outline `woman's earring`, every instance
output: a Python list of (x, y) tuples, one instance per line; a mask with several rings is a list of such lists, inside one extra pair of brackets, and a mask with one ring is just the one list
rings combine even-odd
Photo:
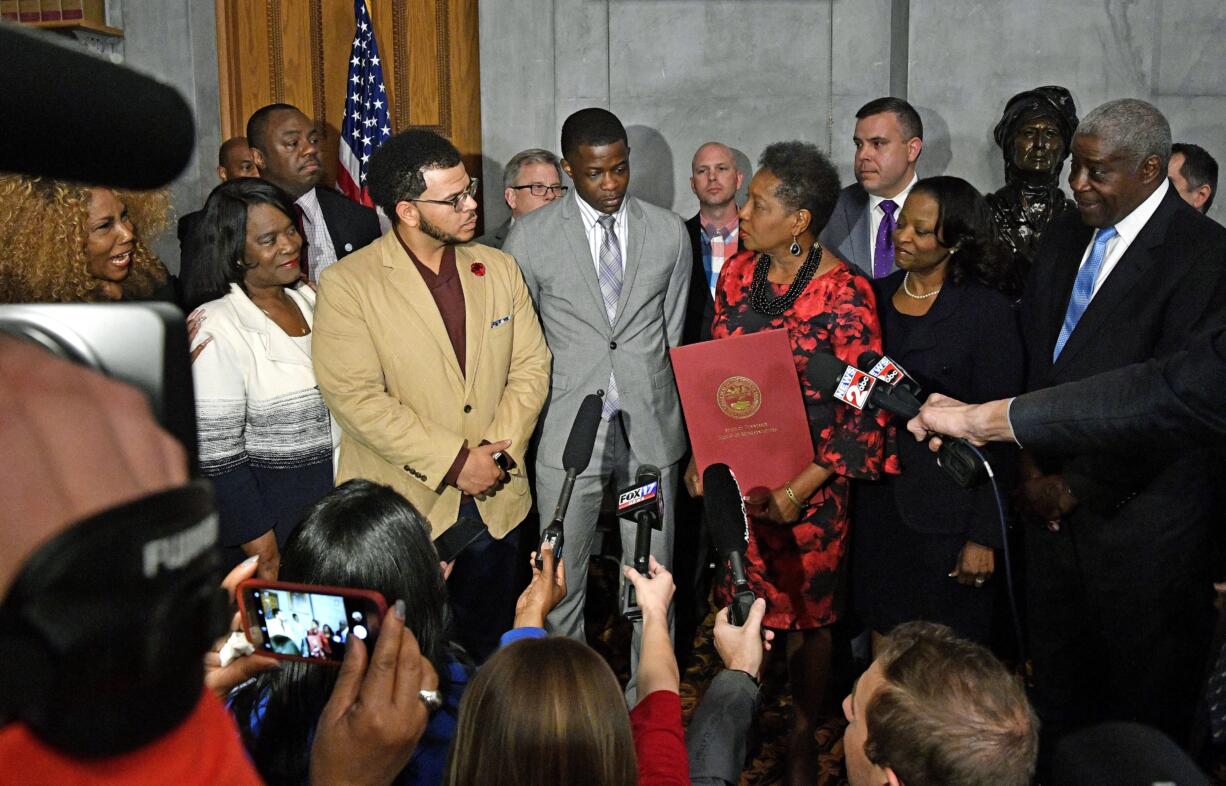
[(800, 256), (802, 249), (797, 240), (797, 236), (793, 234), (793, 241), (789, 249), (791, 255), (796, 256)]

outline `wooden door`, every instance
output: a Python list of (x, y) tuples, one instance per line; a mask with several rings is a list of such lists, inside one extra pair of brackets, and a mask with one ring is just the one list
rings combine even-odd
[[(222, 139), (244, 134), (246, 121), (255, 109), (272, 102), (288, 102), (322, 123), (327, 135), (322, 156), (328, 184), (335, 183), (339, 129), (344, 110), (348, 62), (355, 29), (353, 0), (216, 0)], [(395, 131), (425, 127), (449, 138), (459, 149), (471, 175), (481, 173), (481, 146), (477, 0), (366, 0), (373, 22)]]

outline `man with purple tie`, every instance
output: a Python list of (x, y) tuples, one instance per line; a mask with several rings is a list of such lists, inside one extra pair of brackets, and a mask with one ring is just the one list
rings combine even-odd
[(831, 218), (820, 236), (820, 242), (842, 259), (856, 266), (873, 278), (883, 278), (895, 270), (892, 233), (897, 215), (916, 180), (915, 166), (923, 147), (923, 128), (921, 118), (910, 104), (900, 98), (884, 97), (869, 102), (857, 112), (853, 139), (855, 146), (854, 171), (857, 182), (843, 189)]

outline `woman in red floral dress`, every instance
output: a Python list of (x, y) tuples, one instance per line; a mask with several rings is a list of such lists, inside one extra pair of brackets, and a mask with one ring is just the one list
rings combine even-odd
[[(813, 783), (817, 754), (814, 738), (831, 658), (830, 625), (839, 618), (844, 594), (848, 533), (848, 494), (850, 478), (876, 478), (885, 468), (886, 422), (834, 401), (828, 392), (816, 390), (804, 376), (810, 357), (828, 352), (853, 365), (864, 350), (882, 351), (873, 291), (869, 279), (822, 248), (816, 239), (833, 210), (840, 190), (836, 170), (815, 146), (797, 141), (770, 145), (762, 155), (740, 215), (740, 243), (745, 250), (725, 263), (716, 288), (713, 339), (786, 327), (813, 435), (815, 461), (782, 487), (748, 500), (751, 516), (747, 569), (754, 592), (768, 601), (764, 625), (785, 634), (789, 676), (793, 695), (793, 723), (789, 738), (788, 783)], [(702, 493), (692, 466), (686, 477), (692, 492)], [(723, 606), (731, 599), (724, 586), (717, 590)]]

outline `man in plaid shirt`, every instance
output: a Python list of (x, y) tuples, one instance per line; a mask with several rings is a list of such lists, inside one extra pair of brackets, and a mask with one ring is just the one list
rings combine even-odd
[(718, 142), (709, 142), (702, 145), (693, 156), (691, 187), (699, 202), (699, 213), (685, 223), (690, 236), (694, 260), (683, 338), (684, 344), (708, 340), (713, 319), (713, 297), (720, 270), (725, 262), (739, 250), (738, 209), (734, 198), (744, 179), (730, 147)]

